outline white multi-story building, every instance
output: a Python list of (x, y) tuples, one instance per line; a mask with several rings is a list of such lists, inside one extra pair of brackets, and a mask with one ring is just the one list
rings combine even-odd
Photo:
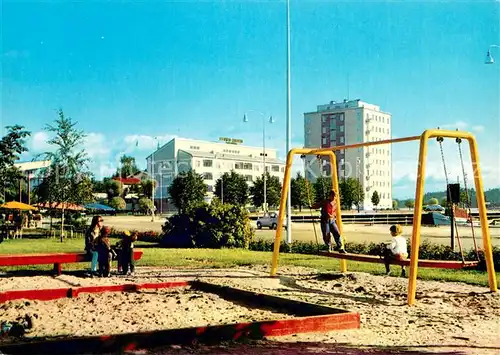
[[(317, 106), (317, 111), (304, 114), (304, 121), (305, 147), (328, 147), (349, 145), (358, 143), (385, 140), (391, 138), (391, 114), (380, 110), (379, 106), (363, 102), (359, 100), (354, 100), (339, 102), (332, 101), (328, 104)], [(351, 177), (358, 179), (362, 184), (365, 195), (362, 208), (369, 211), (374, 207), (371, 202), (372, 192), (377, 191), (380, 197), (380, 202), (377, 208), (392, 208), (392, 153), (390, 144), (381, 145), (336, 151), (338, 172), (339, 179)], [(315, 157), (307, 157), (310, 164), (308, 177), (313, 180), (320, 174), (320, 166), (323, 165), (323, 174), (330, 176), (330, 165), (314, 163)]]
[[(211, 199), (215, 190), (216, 180), (220, 178), (223, 174), (232, 170), (244, 176), (250, 186), (257, 177), (261, 177), (264, 171), (263, 158), (263, 147), (254, 147), (235, 144), (242, 141), (227, 139), (223, 139), (227, 142), (215, 142), (178, 138), (174, 138), (147, 157), (147, 172), (153, 172), (158, 187), (155, 192), (155, 199), (164, 200), (168, 197), (168, 187), (179, 173), (193, 170), (203, 175), (208, 188), (207, 200)], [(277, 159), (277, 153), (275, 149), (266, 148), (266, 169), (271, 176), (276, 176), (283, 181), (285, 163)]]

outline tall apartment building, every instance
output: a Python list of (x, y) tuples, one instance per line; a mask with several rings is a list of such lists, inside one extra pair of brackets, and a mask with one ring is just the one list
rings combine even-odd
[[(380, 110), (379, 106), (363, 102), (358, 99), (340, 102), (331, 101), (329, 104), (319, 105), (315, 112), (304, 113), (304, 121), (305, 147), (329, 147), (349, 145), (357, 143), (391, 139), (391, 114)], [(365, 195), (362, 208), (369, 211), (374, 207), (371, 202), (372, 192), (377, 191), (380, 197), (378, 208), (392, 208), (392, 159), (391, 144), (383, 145), (341, 150), (336, 152), (337, 158), (338, 175), (340, 179), (351, 177), (358, 179), (362, 184)], [(315, 157), (307, 157), (310, 166), (307, 177), (313, 181), (320, 173), (320, 166), (322, 166), (323, 174), (330, 176), (330, 166), (325, 162), (319, 165)]]
[[(257, 177), (261, 177), (264, 171), (263, 160), (263, 147), (256, 147), (233, 144), (237, 140), (223, 139), (227, 142), (212, 142), (208, 141), (174, 138), (147, 157), (147, 172), (153, 172), (158, 187), (155, 192), (155, 199), (165, 200), (168, 196), (167, 190), (173, 180), (179, 173), (191, 170), (203, 175), (208, 188), (207, 200), (211, 199), (215, 190), (215, 183), (224, 173), (233, 170), (237, 173), (245, 176), (250, 187)], [(281, 182), (283, 181), (285, 163), (277, 159), (277, 150), (266, 148), (266, 169), (270, 175), (279, 177)]]

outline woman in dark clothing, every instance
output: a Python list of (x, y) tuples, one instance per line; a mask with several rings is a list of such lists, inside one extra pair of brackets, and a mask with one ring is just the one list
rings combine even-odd
[(98, 237), (99, 237), (102, 226), (103, 220), (101, 216), (94, 216), (91, 222), (91, 224), (87, 231), (85, 235), (85, 250), (87, 253), (89, 258), (91, 258), (91, 273), (92, 275), (97, 272), (98, 260), (98, 253), (96, 249), (96, 245)]

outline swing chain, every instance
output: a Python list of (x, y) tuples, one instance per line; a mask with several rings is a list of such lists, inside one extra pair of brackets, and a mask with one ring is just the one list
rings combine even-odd
[(469, 215), (470, 213), (471, 203), (470, 198), (468, 192), (467, 179), (467, 175), (465, 171), (465, 169), (461, 147), (461, 142), (462, 142), (461, 138), (456, 138), (456, 142), (458, 145), (459, 153), (461, 164), (463, 176), (465, 192), (466, 194), (466, 205), (469, 210)]
[[(306, 187), (306, 191), (308, 202), (311, 217), (313, 217), (311, 206), (313, 205), (311, 195), (311, 191), (309, 182), (307, 177), (306, 164), (307, 166), (306, 160), (306, 156), (307, 155), (303, 154), (299, 157), (301, 158), (303, 162), (304, 172), (304, 176)], [(320, 250), (320, 246), (318, 240), (315, 222), (314, 218), (313, 221), (313, 229), (316, 241), (317, 251), (319, 255)]]
[(443, 137), (437, 137), (437, 139), (436, 139), (439, 143), (440, 149), (443, 165), (446, 182), (447, 185), (447, 191), (449, 187), (448, 186), (449, 185), (448, 176), (445, 160), (443, 148), (442, 144), (444, 139)]
[(465, 192), (466, 194), (466, 204), (468, 215), (470, 222), (472, 234), (474, 244), (474, 248), (477, 260), (479, 261), (480, 259), (479, 252), (475, 236), (473, 220), (472, 221), (471, 206), (471, 198), (468, 192), (467, 179), (467, 175), (465, 171), (464, 161), (463, 160), (463, 156), (461, 148), (461, 144), (462, 140), (461, 138), (456, 138), (456, 142), (458, 145), (459, 153), (461, 164), (463, 176)]

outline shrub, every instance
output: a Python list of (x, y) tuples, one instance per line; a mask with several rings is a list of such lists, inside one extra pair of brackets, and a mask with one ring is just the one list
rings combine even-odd
[(116, 210), (125, 210), (126, 208), (126, 204), (125, 200), (122, 197), (116, 196), (109, 200), (109, 206), (115, 209)]
[(168, 219), (163, 227), (163, 233), (162, 246), (166, 247), (183, 248), (190, 248), (194, 247), (203, 248), (221, 248), (223, 247), (248, 248), (254, 234), (250, 224), (248, 212), (245, 208), (229, 204), (221, 204), (218, 200), (214, 200), (211, 204), (202, 203), (191, 207), (184, 213), (174, 215)]
[(141, 197), (138, 202), (139, 210), (141, 212), (145, 214), (147, 214), (154, 210), (154, 205), (152, 200), (146, 197)]

